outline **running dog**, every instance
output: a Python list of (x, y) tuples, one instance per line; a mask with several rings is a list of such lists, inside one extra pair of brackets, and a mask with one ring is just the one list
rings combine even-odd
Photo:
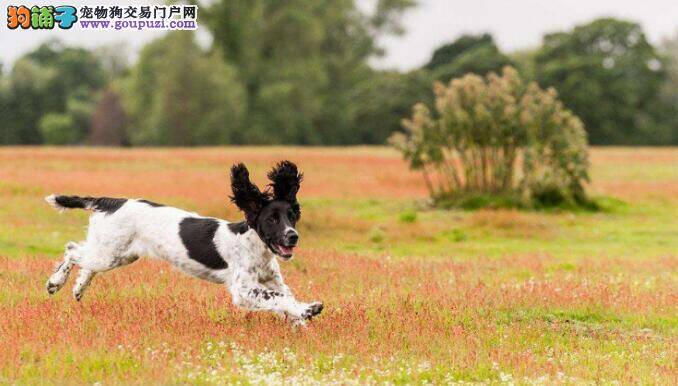
[(291, 259), (299, 238), (295, 226), (301, 215), (300, 206), (296, 198), (303, 176), (292, 161), (281, 161), (268, 173), (269, 187), (263, 191), (250, 181), (249, 172), (243, 163), (231, 167), (232, 202), (245, 214), (245, 221), (233, 223), (140, 199), (51, 195), (44, 199), (57, 210), (78, 208), (92, 211), (85, 241), (67, 243), (64, 257), (47, 282), (47, 292), (54, 294), (63, 287), (74, 265), (80, 268), (73, 290), (74, 297), (78, 302), (96, 274), (132, 263), (142, 255), (165, 260), (187, 274), (227, 286), (235, 305), (250, 310), (271, 311), (284, 316), (297, 325), (303, 325), (323, 310), (322, 302), (303, 303), (297, 300), (283, 280), (276, 256), (284, 261)]

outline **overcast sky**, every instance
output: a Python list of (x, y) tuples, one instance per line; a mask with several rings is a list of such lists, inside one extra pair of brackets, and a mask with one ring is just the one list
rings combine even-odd
[[(658, 43), (666, 36), (678, 34), (678, 0), (509, 0), (419, 0), (419, 6), (406, 14), (404, 21), (407, 31), (404, 36), (383, 39), (382, 44), (387, 50), (387, 55), (372, 62), (380, 68), (410, 69), (419, 66), (427, 61), (436, 47), (465, 33), (491, 32), (502, 49), (509, 51), (538, 46), (544, 33), (567, 29), (600, 16), (613, 16), (637, 21), (641, 23), (651, 42)], [(28, 2), (0, 0), (0, 60), (6, 65), (47, 39), (57, 37), (71, 44), (90, 48), (123, 41), (127, 43), (133, 54), (145, 43), (158, 36), (158, 32), (140, 31), (86, 31), (76, 28), (67, 31), (56, 29), (48, 31), (19, 30), (11, 31), (6, 28), (6, 10), (8, 5), (34, 4), (50, 4), (42, 1)], [(146, 4), (158, 3), (151, 1), (72, 1), (64, 0), (63, 4), (79, 6)], [(359, 0), (367, 3), (372, 0)]]

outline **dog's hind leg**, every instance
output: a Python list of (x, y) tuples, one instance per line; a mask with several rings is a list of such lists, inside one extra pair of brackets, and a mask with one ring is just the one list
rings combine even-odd
[(91, 281), (96, 274), (94, 271), (86, 269), (80, 269), (76, 282), (73, 288), (73, 295), (76, 301), (80, 301), (85, 291), (88, 287), (90, 285)]
[(113, 257), (102, 259), (88, 259), (86, 257), (77, 263), (80, 267), (80, 270), (75, 284), (73, 288), (73, 295), (76, 301), (80, 301), (86, 290), (89, 286), (92, 280), (97, 273), (103, 272), (129, 264), (139, 259), (137, 256), (128, 256), (126, 257)]
[(76, 251), (81, 245), (74, 242), (67, 243), (63, 261), (57, 264), (52, 275), (51, 275), (46, 284), (46, 288), (49, 294), (52, 295), (62, 288), (67, 280), (75, 262), (75, 257)]
[(105, 254), (103, 258), (94, 256), (86, 253), (85, 255), (75, 262), (80, 268), (77, 280), (72, 290), (75, 300), (80, 301), (89, 285), (96, 274), (117, 268), (129, 264), (139, 259), (134, 255), (122, 257), (108, 256)]

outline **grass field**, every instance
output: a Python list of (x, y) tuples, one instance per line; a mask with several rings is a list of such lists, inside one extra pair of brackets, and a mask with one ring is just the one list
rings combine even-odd
[[(604, 197), (605, 212), (561, 213), (502, 211), (439, 211), (422, 209), (426, 191), (418, 175), (409, 172), (396, 153), (386, 148), (282, 148), (138, 149), (0, 148), (0, 384), (100, 384), (327, 383), (444, 383), (465, 382), (539, 384), (621, 383), (678, 385), (678, 149), (594, 148), (591, 194)], [(53, 192), (145, 198), (232, 220), (241, 216), (228, 201), (227, 168), (236, 161), (246, 161), (257, 183), (264, 185), (265, 171), (282, 157), (296, 161), (307, 176), (299, 196), (302, 202), (301, 247), (294, 260), (282, 266), (285, 278), (299, 299), (325, 301), (325, 311), (304, 330), (296, 331), (273, 315), (237, 311), (224, 288), (180, 274), (161, 262), (147, 260), (98, 276), (80, 304), (70, 297), (70, 285), (50, 299), (43, 286), (67, 241), (83, 239), (87, 213), (81, 210), (60, 214), (48, 207), (41, 197)]]

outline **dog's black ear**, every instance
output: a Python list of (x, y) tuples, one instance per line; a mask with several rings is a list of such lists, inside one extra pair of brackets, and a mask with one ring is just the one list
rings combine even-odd
[(285, 160), (280, 162), (268, 173), (268, 177), (272, 182), (270, 185), (273, 189), (275, 199), (288, 201), (288, 202), (293, 203), (297, 201), (296, 196), (303, 178), (303, 174), (299, 173), (296, 165), (289, 161)]
[(266, 192), (261, 192), (258, 187), (251, 182), (249, 178), (249, 173), (243, 162), (232, 166), (231, 171), (231, 181), (233, 196), (230, 197), (231, 201), (240, 209), (244, 212), (247, 223), (251, 226), (255, 226), (256, 218), (263, 207), (270, 198), (270, 194)]

